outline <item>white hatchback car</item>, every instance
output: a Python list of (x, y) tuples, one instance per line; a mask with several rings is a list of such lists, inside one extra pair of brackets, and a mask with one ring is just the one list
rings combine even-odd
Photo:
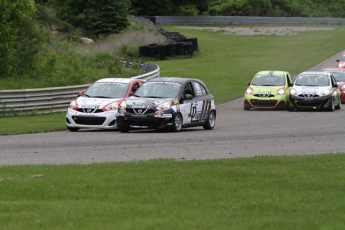
[(81, 128), (83, 128), (117, 129), (116, 116), (119, 104), (125, 99), (135, 92), (146, 80), (141, 79), (121, 78), (104, 78), (95, 82), (84, 92), (79, 92), (77, 97), (71, 102), (67, 110), (66, 117), (66, 121), (67, 129), (71, 131), (77, 131)]

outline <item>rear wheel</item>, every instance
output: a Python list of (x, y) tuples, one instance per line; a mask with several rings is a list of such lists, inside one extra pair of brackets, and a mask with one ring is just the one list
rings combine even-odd
[(80, 128), (67, 127), (68, 130), (73, 132), (77, 132), (79, 129)]
[(216, 120), (216, 115), (214, 111), (212, 110), (209, 115), (207, 122), (204, 126), (203, 124), (203, 128), (206, 130), (212, 130), (214, 128)]
[(179, 132), (181, 129), (183, 124), (182, 115), (179, 113), (178, 112), (175, 116), (174, 121), (174, 123), (171, 129), (171, 130), (175, 132)]

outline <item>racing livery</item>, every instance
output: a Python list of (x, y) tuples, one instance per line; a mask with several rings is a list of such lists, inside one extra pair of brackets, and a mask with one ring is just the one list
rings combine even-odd
[(336, 68), (328, 67), (330, 68), (325, 68), (321, 69), (321, 71), (326, 72), (328, 72), (332, 74), (335, 78), (337, 82), (339, 89), (341, 93), (341, 102), (344, 103), (345, 103), (345, 68)]
[(117, 129), (116, 116), (119, 104), (126, 98), (135, 92), (145, 81), (141, 79), (117, 78), (104, 78), (95, 82), (84, 92), (79, 92), (78, 97), (73, 100), (70, 104), (66, 114), (66, 121), (67, 129), (71, 131), (77, 131), (81, 128), (83, 128)]
[(335, 109), (341, 109), (340, 92), (338, 85), (334, 77), (331, 73), (319, 71), (306, 71), (298, 75), (294, 83), (290, 83), (289, 94), (289, 99), (288, 110), (292, 111), (295, 109), (300, 110), (304, 109), (319, 110), (325, 110), (332, 111)]
[(121, 103), (117, 116), (118, 129), (122, 132), (127, 132), (132, 129), (166, 129), (177, 132), (183, 128), (201, 126), (205, 129), (210, 130), (214, 128), (216, 119), (216, 108), (214, 98), (209, 92), (205, 84), (200, 79), (182, 78), (161, 78), (150, 79), (142, 85), (136, 92), (136, 93)]
[(249, 83), (244, 95), (244, 110), (250, 110), (251, 108), (262, 109), (285, 109), (288, 101), (288, 86), (292, 79), (291, 74), (285, 71), (272, 70), (268, 71), (261, 71), (256, 74), (250, 83)]

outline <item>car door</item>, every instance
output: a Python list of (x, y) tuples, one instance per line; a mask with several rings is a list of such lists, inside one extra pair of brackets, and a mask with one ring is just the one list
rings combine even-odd
[(184, 99), (180, 107), (183, 118), (183, 124), (186, 125), (200, 122), (207, 118), (212, 104), (211, 98), (206, 89), (199, 82), (195, 81), (187, 81), (184, 86), (184, 91), (183, 95), (189, 94), (193, 96), (191, 99)]

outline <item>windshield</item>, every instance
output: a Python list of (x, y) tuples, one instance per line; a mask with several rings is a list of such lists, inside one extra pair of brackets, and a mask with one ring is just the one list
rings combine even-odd
[(97, 98), (121, 98), (125, 97), (128, 89), (129, 85), (128, 83), (108, 82), (96, 82), (87, 89), (84, 94), (88, 96), (88, 97)]
[(179, 93), (181, 88), (181, 84), (180, 83), (170, 82), (146, 82), (136, 91), (135, 96), (144, 97), (155, 97), (159, 98), (164, 97), (170, 98), (173, 97), (177, 97)]
[(334, 72), (331, 74), (333, 74), (337, 82), (345, 82), (345, 72)]
[(251, 83), (252, 85), (263, 86), (284, 86), (285, 84), (285, 77), (282, 75), (256, 75), (252, 83)]
[(300, 75), (296, 80), (295, 85), (306, 86), (329, 86), (330, 84), (330, 80), (328, 75), (316, 74), (302, 74), (304, 75)]

